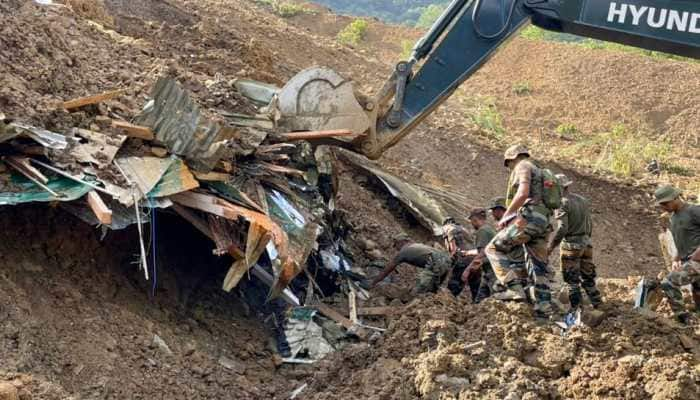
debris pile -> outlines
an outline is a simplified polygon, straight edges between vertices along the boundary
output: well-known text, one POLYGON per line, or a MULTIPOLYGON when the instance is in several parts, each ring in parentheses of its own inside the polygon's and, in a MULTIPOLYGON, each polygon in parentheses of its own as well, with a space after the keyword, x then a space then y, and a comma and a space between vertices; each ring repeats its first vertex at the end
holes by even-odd
POLYGON ((385 399, 420 398, 439 399, 516 399, 621 397, 693 399, 700 394, 698 363, 700 359, 697 331, 677 326, 665 318, 631 310, 630 293, 634 286, 634 281, 603 279, 601 285, 605 298, 607 319, 594 328, 583 325, 574 327, 565 333, 553 325, 541 326, 533 322, 528 305, 489 300, 477 305, 466 304, 465 297, 456 299, 446 292, 417 299, 404 306, 394 307, 387 332, 372 345, 358 344, 330 356, 316 376, 312 388, 314 399, 341 399, 352 398, 385 399))

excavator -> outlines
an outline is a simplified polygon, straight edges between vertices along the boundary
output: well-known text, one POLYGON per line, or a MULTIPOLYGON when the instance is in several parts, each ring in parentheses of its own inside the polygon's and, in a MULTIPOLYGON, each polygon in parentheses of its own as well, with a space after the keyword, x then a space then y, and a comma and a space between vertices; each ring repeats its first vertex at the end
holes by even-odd
POLYGON ((351 82, 330 69, 315 67, 303 71, 291 79, 278 94, 279 125, 292 130, 318 130, 341 129, 350 130, 353 135, 336 143, 373 159, 379 158, 386 150, 395 145, 442 103, 508 41, 529 23, 549 31, 567 33, 700 60, 700 0, 453 0, 425 35, 416 43, 408 60, 399 62, 391 76, 376 95, 369 99, 355 93, 351 82))

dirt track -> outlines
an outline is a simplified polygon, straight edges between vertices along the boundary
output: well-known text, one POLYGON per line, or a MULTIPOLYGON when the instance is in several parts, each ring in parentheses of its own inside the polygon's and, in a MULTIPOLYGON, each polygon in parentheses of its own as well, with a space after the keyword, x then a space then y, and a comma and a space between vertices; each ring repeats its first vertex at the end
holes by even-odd
MULTIPOLYGON (((0 377, 24 379, 21 387, 36 398, 287 398, 290 391, 308 381, 318 398, 407 398, 436 396, 435 377, 443 373, 483 383, 460 398, 503 397, 508 390, 541 397, 591 398, 698 398, 698 362, 678 344, 679 330, 629 312, 628 281, 606 283, 606 297, 612 300, 611 317, 598 331, 584 331, 567 339, 533 326, 524 310, 491 303, 477 307, 439 296, 421 299, 391 325, 386 337, 373 348, 350 348, 319 368, 275 368, 262 328, 246 311, 235 295, 224 295, 217 287, 226 265, 206 257, 210 249, 203 243, 195 255, 187 254, 167 263, 155 300, 132 264, 134 248, 134 232, 111 234, 101 243, 98 234, 60 211, 39 206, 1 210, 4 231, 0 240, 0 319, 0 377), (418 342, 430 319, 443 321, 449 333, 440 347, 418 342), (454 353, 463 346, 481 340, 504 350, 486 355, 454 353), (175 355, 163 355, 152 343, 154 333, 165 339, 175 355), (229 371, 216 362, 222 354, 239 362, 241 369, 229 371), (560 348, 572 349, 559 358, 549 359, 560 348), (205 267, 216 271, 203 278, 198 272, 205 267), (534 351, 543 342, 545 355, 534 351), (519 379, 505 383, 512 373, 519 379)), ((0 3, 5 25, 0 29, 0 110, 21 120, 43 124, 52 129, 93 123, 91 115, 55 112, 55 102, 125 86, 127 95, 109 104, 111 110, 127 117, 136 113, 157 73, 168 72, 180 78, 199 99, 210 99, 212 107, 237 108, 235 95, 206 85, 207 79, 225 81, 242 76, 280 84, 300 69, 316 64, 328 65, 362 83, 361 90, 371 94, 391 69, 399 47, 386 45, 398 37, 417 37, 415 32, 374 24, 369 43, 356 50, 336 43, 333 35, 347 19, 325 15, 281 19, 246 0, 166 1, 150 0, 137 7, 135 2, 107 0, 105 10, 87 8, 79 15, 67 9, 46 10, 30 1, 11 0, 0 3), (111 36, 88 22, 90 17, 119 33, 111 36)), ((673 87, 683 101, 669 103, 673 113, 662 123, 692 137, 697 115, 696 91, 683 88, 676 76, 697 76, 697 65, 649 61, 639 56, 573 50, 567 46, 516 40, 489 67, 469 81, 467 91, 499 97, 508 128, 523 133, 569 118, 579 107, 593 126, 611 126, 624 113, 641 124, 669 98, 663 93, 646 101, 646 83, 653 79, 658 88, 673 87), (595 94, 601 81, 595 76, 601 65, 612 70, 638 68, 634 74, 621 74, 614 86, 633 80, 633 91, 621 91, 606 101, 620 104, 620 110, 607 112, 595 94), (533 108, 541 111, 534 120, 527 119, 532 106, 508 94, 519 70, 544 82, 535 89, 548 101, 533 108), (576 80, 574 92, 585 94, 561 116, 556 114, 562 83, 576 80), (557 73, 549 76, 521 54, 535 54, 556 64, 557 73), (660 73, 672 67, 673 77, 660 73), (576 81, 583 71, 591 77, 576 81)), ((381 163, 405 178, 449 185, 468 195, 474 206, 503 191, 505 176, 498 149, 478 143, 456 103, 451 102, 408 139, 389 152, 381 163)), ((575 174, 581 191, 592 198, 596 214, 595 244, 601 276, 608 278, 657 273, 661 265, 648 191, 575 174)), ((340 206, 348 210, 361 235, 389 248, 392 236, 405 229, 424 241, 426 232, 398 218, 392 206, 358 183, 358 177, 350 170, 343 174, 340 206)), ((191 237, 164 239, 175 255, 181 240, 197 241, 197 234, 190 232, 191 237)), ((402 273, 399 285, 412 278, 410 273, 402 273)), ((682 333, 697 341, 698 330, 682 333)), ((453 387, 445 390, 447 396, 461 392, 453 387)))

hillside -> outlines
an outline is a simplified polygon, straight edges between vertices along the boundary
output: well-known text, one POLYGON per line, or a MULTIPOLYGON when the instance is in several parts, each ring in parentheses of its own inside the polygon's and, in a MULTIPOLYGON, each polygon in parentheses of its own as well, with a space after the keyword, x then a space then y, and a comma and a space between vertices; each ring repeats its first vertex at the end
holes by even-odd
MULTIPOLYGON (((381 166, 410 181, 436 184, 464 194, 470 204, 482 204, 503 191, 507 177, 500 154, 511 140, 525 142, 552 167, 574 176, 577 191, 591 198, 594 210, 596 259, 608 317, 599 327, 578 326, 565 335, 557 328, 534 325, 527 306, 488 301, 478 306, 440 294, 413 299, 405 297, 416 272, 407 267, 372 295, 371 305, 397 307, 399 314, 369 320, 388 329, 368 342, 355 343, 316 365, 281 365, 269 344, 269 332, 245 303, 243 289, 227 294, 219 289, 230 263, 213 256, 210 242, 180 219, 168 214, 159 220, 158 243, 166 257, 156 293, 132 264, 137 234, 133 228, 103 235, 57 207, 37 206, 0 207, 0 320, 0 384, 20 387, 20 399, 289 399, 295 389, 307 385, 297 399, 653 398, 658 399, 695 399, 700 397, 700 327, 681 328, 670 322, 665 304, 656 315, 633 312, 631 290, 641 276, 656 276, 664 266, 657 239, 657 215, 649 194, 653 186, 668 179, 690 190, 700 190, 697 119, 700 114, 700 64, 655 59, 640 55, 520 38, 512 41, 421 126, 380 160, 381 166), (607 157, 618 151, 632 159, 633 170, 615 170, 607 157), (648 175, 638 167, 658 156, 663 168, 660 176, 648 175), (154 338, 155 334, 168 345, 169 353, 154 338)), ((370 20, 365 40, 354 46, 338 43, 337 34, 354 19, 329 13, 324 7, 305 3, 300 11, 284 16, 268 2, 255 0, 66 0, 71 7, 41 6, 30 0, 0 1, 0 112, 15 119, 58 131, 95 123, 92 114, 58 112, 56 104, 64 100, 122 88, 126 94, 110 107, 127 116, 139 111, 158 75, 167 74, 181 82, 198 101, 216 107, 239 107, 240 94, 227 83, 236 78, 250 78, 280 85, 306 66, 325 65, 354 80, 358 91, 369 95, 378 90, 402 51, 401 41, 418 39, 420 31, 370 20)), ((403 231, 426 243, 435 239, 398 209, 395 201, 358 172, 342 166, 338 204, 355 228, 350 245, 364 268, 366 240, 376 243, 383 258, 390 256, 394 237, 403 231)))

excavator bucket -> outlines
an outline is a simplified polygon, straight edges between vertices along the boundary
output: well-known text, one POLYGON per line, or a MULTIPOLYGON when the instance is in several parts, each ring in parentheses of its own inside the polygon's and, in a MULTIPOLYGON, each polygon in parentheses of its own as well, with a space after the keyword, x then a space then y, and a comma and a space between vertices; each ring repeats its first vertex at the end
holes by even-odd
MULTIPOLYGON (((344 78, 329 68, 313 67, 302 71, 289 80, 279 93, 277 105, 281 115, 279 122, 280 126, 291 131, 321 131, 341 129, 347 129, 357 135, 362 135, 370 128, 370 120, 367 114, 355 97, 352 82, 344 78)), ((355 138, 351 137, 347 140, 351 141, 355 138)))

